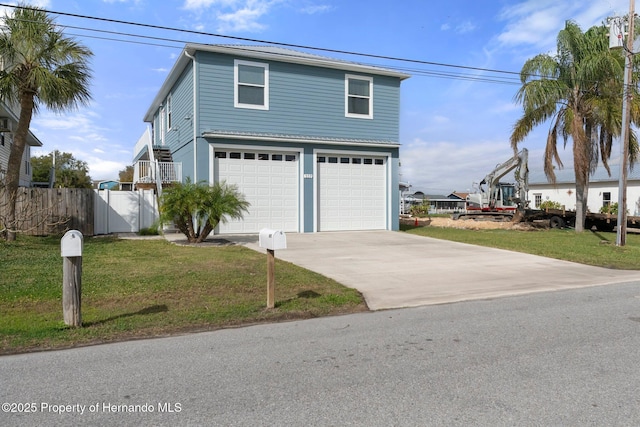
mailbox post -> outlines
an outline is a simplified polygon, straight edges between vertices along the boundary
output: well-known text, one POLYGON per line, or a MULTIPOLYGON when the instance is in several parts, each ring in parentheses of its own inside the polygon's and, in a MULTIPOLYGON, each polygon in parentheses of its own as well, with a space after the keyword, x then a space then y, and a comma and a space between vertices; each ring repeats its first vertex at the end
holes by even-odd
POLYGON ((61 255, 63 258, 63 316, 65 324, 76 327, 81 326, 81 285, 82 265, 83 237, 82 233, 76 230, 71 230, 66 232, 61 241, 61 255))
POLYGON ((264 228, 259 233, 259 246, 267 249, 267 308, 271 309, 275 307, 275 249, 286 249, 286 236, 283 231, 264 228))

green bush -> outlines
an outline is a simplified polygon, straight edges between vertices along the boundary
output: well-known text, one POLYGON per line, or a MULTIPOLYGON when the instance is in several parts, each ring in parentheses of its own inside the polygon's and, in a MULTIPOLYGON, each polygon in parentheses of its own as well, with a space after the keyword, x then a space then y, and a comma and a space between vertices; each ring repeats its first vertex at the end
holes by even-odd
POLYGON ((424 216, 428 215, 430 206, 429 200, 425 200, 420 204, 412 206, 411 206, 410 210, 410 214, 413 216, 424 216))
POLYGON ((558 202, 550 200, 545 200, 547 201, 543 201, 539 206, 539 209, 543 210, 548 209, 563 209, 563 206, 558 202))
POLYGON ((159 235, 159 227, 156 225, 152 225, 152 226, 147 228, 143 228, 139 230, 139 235, 144 236, 148 236, 159 235))
MULTIPOLYGON (((617 215, 618 213, 618 204, 617 202, 615 203, 610 203, 609 205, 601 207, 600 209, 600 213, 605 214, 617 215)), ((627 215, 629 214, 629 210, 627 208, 627 215)))

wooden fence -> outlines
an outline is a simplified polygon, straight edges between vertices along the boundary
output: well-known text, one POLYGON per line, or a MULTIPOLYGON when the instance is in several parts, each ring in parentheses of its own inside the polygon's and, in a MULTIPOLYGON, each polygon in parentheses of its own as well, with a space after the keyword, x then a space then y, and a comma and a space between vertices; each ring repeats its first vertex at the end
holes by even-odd
MULTIPOLYGON (((94 235, 94 203, 95 192, 91 189, 59 188, 26 188, 22 187, 18 189, 16 208, 16 218, 20 232, 31 235, 48 235, 63 234, 66 230, 74 229, 79 231, 86 236, 94 235)), ((8 204, 7 195, 0 192, 0 222, 6 217, 8 204)))

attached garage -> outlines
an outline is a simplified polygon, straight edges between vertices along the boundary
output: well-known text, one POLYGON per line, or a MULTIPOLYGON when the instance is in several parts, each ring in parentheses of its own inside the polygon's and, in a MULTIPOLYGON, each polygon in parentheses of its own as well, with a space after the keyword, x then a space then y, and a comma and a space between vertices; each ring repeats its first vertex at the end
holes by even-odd
POLYGON ((383 156, 337 153, 328 153, 318 152, 316 158, 316 197, 317 231, 372 230, 387 229, 388 205, 388 158, 383 156))
POLYGON ((300 232, 300 153, 293 151, 278 151, 257 149, 215 148, 213 156, 213 175, 216 182, 221 181, 237 185, 240 190, 251 205, 248 212, 242 220, 230 220, 225 224, 220 224, 216 233, 222 234, 245 233, 258 233, 261 228, 271 228, 289 232, 300 232))

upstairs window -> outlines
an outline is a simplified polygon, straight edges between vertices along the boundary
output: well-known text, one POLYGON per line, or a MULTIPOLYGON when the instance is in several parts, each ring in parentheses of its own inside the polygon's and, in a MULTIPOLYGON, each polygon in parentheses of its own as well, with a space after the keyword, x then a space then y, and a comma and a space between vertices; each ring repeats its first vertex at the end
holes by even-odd
POLYGON ((369 77, 345 75, 345 117, 366 118, 370 119, 373 118, 373 79, 369 77))
POLYGON ((268 64, 237 60, 234 62, 234 105, 238 108, 244 108, 269 110, 269 68, 268 64))

